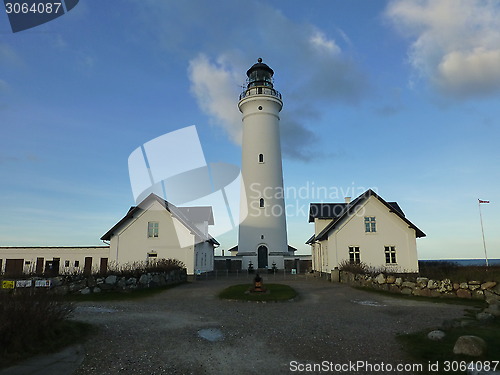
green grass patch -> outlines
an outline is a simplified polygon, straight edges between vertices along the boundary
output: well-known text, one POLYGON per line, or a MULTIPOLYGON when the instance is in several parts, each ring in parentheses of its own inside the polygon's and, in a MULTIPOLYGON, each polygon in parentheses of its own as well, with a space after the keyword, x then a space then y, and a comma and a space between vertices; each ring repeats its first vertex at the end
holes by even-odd
POLYGON ((79 302, 92 301, 98 302, 115 301, 122 301, 140 299, 147 298, 158 294, 166 290, 170 289, 184 283, 179 283, 162 287, 150 288, 139 289, 127 291, 112 291, 108 292, 106 291, 102 291, 98 293, 82 294, 76 294, 66 295, 65 299, 69 301, 79 302))
POLYGON ((399 293, 395 293, 383 290, 374 289, 367 287, 353 287, 356 289, 368 292, 385 296, 398 299, 420 301, 424 302, 437 303, 443 303, 448 304, 469 306, 479 308, 485 308, 488 306, 487 302, 483 300, 473 299, 469 299, 454 297, 428 297, 420 296, 406 295, 399 293))
MULTIPOLYGON (((444 370, 445 361, 464 361, 468 362, 475 361, 500 361, 500 321, 497 319, 492 322, 485 324, 473 326, 453 328, 445 331, 446 335, 444 339, 440 341, 433 341, 428 339, 427 335, 430 329, 415 333, 396 336, 402 344, 405 350, 414 360, 424 364, 425 369, 429 362, 434 363, 439 362, 440 372, 425 372, 423 373, 442 374, 463 374, 464 372, 452 372, 444 370), (487 352, 481 357, 470 357, 453 354, 453 347, 458 338, 464 335, 472 335, 480 337, 485 340, 488 346, 487 352)), ((500 363, 497 367, 498 372, 500 369, 500 363)))
POLYGON ((218 296, 222 299, 238 300, 247 301, 265 301, 272 302, 287 301, 296 297, 298 294, 293 288, 287 285, 279 284, 265 284, 264 287, 270 292, 266 293, 245 293, 253 286, 250 284, 240 284, 231 286, 223 290, 218 296))

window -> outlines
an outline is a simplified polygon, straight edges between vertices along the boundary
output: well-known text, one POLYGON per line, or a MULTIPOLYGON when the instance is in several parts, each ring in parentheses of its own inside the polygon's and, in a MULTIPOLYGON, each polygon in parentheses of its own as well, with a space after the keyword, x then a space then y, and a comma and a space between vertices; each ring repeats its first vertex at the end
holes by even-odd
POLYGON ((65 267, 69 267, 70 265, 70 261, 69 260, 65 260, 65 267))
POLYGON ((157 258, 157 256, 158 256, 156 251, 151 251, 146 255, 148 255, 148 259, 151 258, 157 258))
POLYGON ((360 251, 359 246, 349 246, 349 260, 351 264, 359 264, 360 262, 360 251))
POLYGON ((258 161, 259 159, 259 163, 264 163, 264 156, 263 154, 259 154, 258 161))
POLYGON ((385 246, 385 252, 386 264, 393 264, 397 263, 396 260, 396 253, 395 246, 385 246))
POLYGON ((372 232, 376 232, 376 218, 374 217, 365 217, 365 232, 369 233, 372 232))
POLYGON ((148 238, 158 238, 159 236, 159 223, 157 222, 148 222, 148 238))
POLYGON ((74 267, 79 267, 79 261, 77 260, 75 260, 74 265, 74 267))
POLYGON ((262 198, 260 198, 259 207, 262 208, 264 207, 264 199, 262 198))

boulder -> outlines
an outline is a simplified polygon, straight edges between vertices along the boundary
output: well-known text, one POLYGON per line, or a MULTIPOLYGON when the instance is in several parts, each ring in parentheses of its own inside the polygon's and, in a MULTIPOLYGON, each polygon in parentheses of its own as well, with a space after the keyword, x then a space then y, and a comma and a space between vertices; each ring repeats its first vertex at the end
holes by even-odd
POLYGON ((401 286, 403 281, 402 278, 399 277, 398 279, 397 277, 394 283, 395 285, 400 286, 401 286))
POLYGON ((432 279, 428 281, 427 288, 430 289, 437 289, 439 285, 439 282, 435 280, 432 280, 432 279))
POLYGON ((92 291, 94 292, 92 293, 100 293, 101 291, 102 290, 98 287, 94 287, 92 291))
POLYGON ((380 273, 375 279, 375 281, 379 284, 385 284, 386 282, 386 278, 384 274, 382 273, 380 273))
POLYGON ((481 285, 481 282, 476 280, 477 281, 469 281, 468 284, 471 285, 481 285))
POLYGON ((429 279, 424 277, 418 277, 416 280, 417 285, 421 288, 425 288, 427 286, 429 279))
POLYGON ((472 298, 472 296, 471 292, 467 289, 458 289, 456 292, 457 297, 462 298, 468 298, 468 299, 472 298))
POLYGON ((411 295, 412 293, 412 289, 404 287, 404 288, 401 289, 401 293, 407 295, 411 295))
POLYGON ((468 289, 468 284, 465 282, 463 282, 459 284, 459 287, 462 289, 468 289))
POLYGON ((479 285, 473 284, 469 284, 468 288, 473 291, 481 288, 481 286, 479 285))
POLYGON ((496 286, 497 283, 493 281, 489 281, 491 282, 486 282, 482 284, 481 285, 481 289, 483 290, 490 289, 496 286))
POLYGON ((486 298, 484 296, 484 291, 480 290, 476 290, 472 292, 472 298, 475 299, 482 299, 486 298))
POLYGON ((475 336, 469 335, 464 336, 460 336, 457 340, 455 344, 453 349, 453 353, 457 355, 480 356, 484 354, 487 347, 486 342, 482 338, 475 336))
POLYGON ((427 334, 428 339, 432 340, 433 341, 439 341, 443 339, 446 335, 442 330, 433 330, 427 334))
POLYGON ((460 284, 458 283, 453 283, 452 287, 453 285, 453 290, 458 290, 460 288, 460 284))
POLYGON ((413 282, 406 281, 402 283, 402 287, 405 288, 415 289, 415 288, 417 284, 413 282))
POLYGON ((494 320, 494 317, 491 313, 487 312, 480 312, 476 314, 476 319, 480 321, 490 321, 494 320))
POLYGON ((148 284, 151 280, 151 275, 149 274, 142 274, 139 279, 139 284, 144 284, 142 285, 148 284))
POLYGON ((389 284, 394 284, 396 280, 396 277, 392 275, 388 275, 386 279, 386 283, 389 284))
POLYGON ((445 279, 440 282, 438 287, 437 290, 442 293, 443 292, 453 291, 452 283, 450 279, 445 279))
POLYGON ((130 278, 126 280, 126 284, 129 285, 136 285, 137 283, 137 279, 134 277, 130 277, 130 278))
POLYGON ((500 304, 490 304, 488 308, 484 310, 486 312, 496 317, 500 317, 500 304))
POLYGON ((90 294, 91 292, 90 288, 88 287, 83 288, 85 289, 80 290, 80 294, 87 295, 85 294, 90 294))
POLYGON ((116 284, 117 284, 118 287, 124 289, 126 286, 126 279, 125 277, 121 277, 116 284))
POLYGON ((500 304, 500 296, 494 293, 489 290, 484 290, 484 295, 486 300, 490 305, 495 304, 500 304))
POLYGON ((426 288, 425 289, 421 289, 417 288, 418 289, 414 289, 412 294, 416 296, 418 296, 431 297, 431 290, 426 288))
POLYGON ((117 281, 117 276, 115 275, 110 275, 105 278, 105 283, 110 285, 114 285, 117 281))

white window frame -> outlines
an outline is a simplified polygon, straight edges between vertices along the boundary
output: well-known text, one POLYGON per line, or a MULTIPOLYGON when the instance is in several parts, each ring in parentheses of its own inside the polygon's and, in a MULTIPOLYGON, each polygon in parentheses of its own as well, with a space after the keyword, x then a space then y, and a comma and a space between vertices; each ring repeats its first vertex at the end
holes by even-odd
POLYGON ((397 264, 397 257, 396 246, 392 245, 386 245, 385 247, 384 245, 384 250, 385 260, 386 264, 390 265, 394 265, 397 264), (389 263, 388 260, 388 256, 389 258, 389 263))
POLYGON ((149 223, 148 221, 147 237, 150 238, 159 238, 159 222, 155 221, 150 221, 149 223))
POLYGON ((374 216, 366 216, 364 217, 365 233, 376 233, 376 217, 374 216))
POLYGON ((348 247, 349 253, 349 263, 352 264, 359 264, 361 263, 360 254, 360 246, 352 245, 348 247), (351 254, 353 255, 351 260, 351 254))

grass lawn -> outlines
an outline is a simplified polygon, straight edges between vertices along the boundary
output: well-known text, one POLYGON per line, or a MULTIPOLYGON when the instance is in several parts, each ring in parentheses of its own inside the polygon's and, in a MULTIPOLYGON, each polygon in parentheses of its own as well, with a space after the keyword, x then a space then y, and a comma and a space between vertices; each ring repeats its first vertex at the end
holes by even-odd
MULTIPOLYGON (((431 329, 411 334, 400 335, 396 338, 402 343, 406 352, 417 361, 423 363, 425 368, 429 362, 434 363, 439 360, 440 372, 428 372, 434 374, 464 374, 464 372, 444 371, 445 361, 453 361, 457 362, 464 361, 468 363, 472 361, 476 362, 480 360, 483 364, 487 361, 500 361, 500 321, 498 319, 483 325, 453 328, 445 331, 446 335, 444 339, 440 341, 432 341, 427 338, 427 334, 431 329), (461 355, 460 356, 453 354, 453 347, 458 338, 464 335, 472 335, 480 337, 486 341, 488 349, 484 356, 480 357, 469 357, 461 355)), ((498 363, 495 371, 500 371, 500 363, 498 363)))
POLYGON ((287 301, 294 298, 298 295, 296 291, 288 285, 278 284, 265 284, 264 286, 270 293, 244 293, 252 287, 252 284, 240 284, 231 286, 223 290, 219 295, 220 298, 224 299, 248 301, 266 301, 272 302, 287 301))

